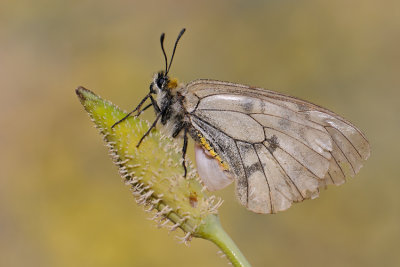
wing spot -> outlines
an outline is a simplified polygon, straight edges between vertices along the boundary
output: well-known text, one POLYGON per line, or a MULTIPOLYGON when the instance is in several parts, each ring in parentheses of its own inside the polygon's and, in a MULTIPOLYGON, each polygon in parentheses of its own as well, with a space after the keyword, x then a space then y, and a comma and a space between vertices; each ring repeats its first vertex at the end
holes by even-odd
POLYGON ((270 146, 266 147, 271 154, 273 154, 273 153, 279 145, 278 139, 276 135, 273 135, 270 139, 266 138, 266 141, 270 144, 268 145, 270 146))
POLYGON ((243 103, 243 107, 245 111, 249 113, 253 110, 254 104, 254 102, 250 100, 246 101, 243 103))
POLYGON ((246 171, 250 174, 254 173, 254 172, 258 171, 262 172, 262 167, 260 163, 258 162, 257 162, 253 164, 248 167, 245 166, 246 171))

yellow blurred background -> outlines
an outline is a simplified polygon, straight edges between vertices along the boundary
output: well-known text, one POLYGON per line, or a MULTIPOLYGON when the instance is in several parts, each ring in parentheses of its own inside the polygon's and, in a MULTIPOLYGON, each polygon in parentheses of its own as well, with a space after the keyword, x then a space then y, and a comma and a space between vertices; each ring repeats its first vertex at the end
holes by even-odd
MULTIPOLYGON (((227 266, 227 261, 217 255, 218 248, 207 241, 196 239, 187 247, 177 242, 175 233, 169 235, 166 229, 156 230, 155 225, 135 202, 128 189, 122 182, 100 138, 80 104, 73 90, 80 84, 130 111, 147 92, 152 74, 164 67, 159 41, 160 32, 166 32, 166 49, 170 56, 174 40, 182 27, 188 28, 178 48, 171 74, 186 82, 199 78, 210 78, 254 85, 290 94, 329 108, 353 122, 364 131, 372 146, 372 154, 359 174, 341 187, 330 187, 316 200, 303 202, 278 215, 259 215, 250 213, 236 202, 232 185, 219 194, 226 200, 220 211, 221 222, 253 266, 400 266, 400 197, 399 156, 400 118, 400 2, 394 0, 282 1, 211 1, 57 1, 51 0, 0 2, 0 222, 0 266, 227 266)), ((150 120, 155 116, 148 111, 143 117, 150 120)))

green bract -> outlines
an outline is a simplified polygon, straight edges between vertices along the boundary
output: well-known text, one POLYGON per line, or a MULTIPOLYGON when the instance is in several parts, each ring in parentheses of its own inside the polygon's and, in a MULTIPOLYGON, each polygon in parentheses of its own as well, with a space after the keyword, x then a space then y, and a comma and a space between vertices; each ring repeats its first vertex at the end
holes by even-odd
POLYGON ((137 149, 137 144, 149 127, 148 123, 132 116, 110 129, 113 124, 127 114, 111 103, 101 98, 83 87, 79 87, 76 91, 82 104, 103 137, 109 150, 114 163, 118 166, 120 174, 126 184, 131 186, 134 195, 138 204, 143 205, 148 212, 155 210, 153 218, 159 225, 168 227, 171 231, 181 227, 185 234, 181 241, 186 243, 193 237, 198 237, 210 240, 220 247, 234 266, 250 266, 233 242, 220 225, 216 210, 223 203, 220 199, 206 194, 200 182, 196 171, 191 162, 187 160, 188 177, 183 177, 182 159, 181 148, 174 141, 155 130, 151 132, 137 149))

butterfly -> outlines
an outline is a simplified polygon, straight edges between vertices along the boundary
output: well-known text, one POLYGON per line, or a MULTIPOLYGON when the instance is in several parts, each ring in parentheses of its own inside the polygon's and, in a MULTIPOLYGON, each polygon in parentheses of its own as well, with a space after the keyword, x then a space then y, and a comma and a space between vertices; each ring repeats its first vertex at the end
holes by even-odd
POLYGON ((122 122, 133 113, 137 111, 137 116, 150 107, 154 108, 156 115, 155 120, 139 142, 137 147, 159 122, 168 134, 174 138, 183 138, 182 152, 184 175, 186 176, 185 158, 189 136, 194 140, 197 170, 205 186, 211 191, 222 189, 235 180, 236 194, 240 203, 250 210, 257 213, 274 213, 285 210, 293 203, 317 197, 320 189, 329 184, 340 185, 346 181, 346 177, 355 175, 360 169, 363 163, 370 155, 370 146, 364 134, 354 125, 340 116, 324 108, 303 100, 280 93, 260 88, 235 83, 203 79, 196 80, 186 84, 179 84, 177 80, 168 76, 177 45, 186 29, 182 29, 176 40, 169 65, 164 47, 165 33, 161 35, 160 42, 165 61, 165 69, 155 74, 148 93, 134 110, 115 123, 112 127, 122 122), (143 105, 149 98, 150 104, 143 105))

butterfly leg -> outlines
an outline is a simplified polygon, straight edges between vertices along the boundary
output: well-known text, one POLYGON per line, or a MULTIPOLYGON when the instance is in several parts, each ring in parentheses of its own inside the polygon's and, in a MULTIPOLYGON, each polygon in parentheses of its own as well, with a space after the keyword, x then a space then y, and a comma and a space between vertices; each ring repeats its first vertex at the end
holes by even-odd
MULTIPOLYGON (((139 141, 136 147, 139 147, 141 143, 144 139, 151 131, 156 125, 159 119, 165 114, 166 110, 165 108, 162 112, 160 109, 157 103, 151 94, 151 92, 148 96, 150 99, 152 103, 144 108, 143 111, 149 107, 152 106, 153 106, 157 114, 157 116, 155 120, 151 126, 148 130, 142 137, 139 141)), ((138 114, 139 116, 142 111, 138 111, 140 112, 138 114)), ((143 100, 142 102, 144 102, 143 100)))
POLYGON ((182 130, 184 130, 183 139, 184 141, 182 149, 182 156, 183 160, 182 164, 184 169, 184 177, 186 177, 187 173, 186 162, 185 158, 186 156, 188 141, 188 127, 186 123, 182 122, 179 124, 178 124, 174 131, 172 135, 173 138, 177 137, 182 130))
POLYGON ((161 110, 158 105, 156 101, 155 100, 151 94, 149 97, 151 101, 153 106, 154 106, 154 108, 157 114, 161 112, 161 110))
POLYGON ((125 116, 121 119, 112 125, 111 128, 113 128, 118 124, 122 122, 126 119, 133 113, 138 110, 140 110, 141 107, 144 103, 149 97, 152 98, 151 93, 149 93, 149 94, 145 96, 135 109, 130 112, 125 116))
POLYGON ((163 113, 161 111, 157 116, 155 120, 148 130, 147 131, 142 137, 139 141, 137 145, 135 146, 138 147, 139 147, 141 143, 148 134, 149 136, 149 134, 153 128, 155 128, 156 125, 158 121, 161 117, 163 113))
POLYGON ((141 115, 139 114, 141 114, 150 107, 153 106, 153 103, 148 104, 147 106, 140 110, 138 110, 138 113, 134 116, 137 117, 141 115))
POLYGON ((184 169, 184 176, 185 178, 187 174, 186 161, 185 159, 186 155, 188 142, 188 138, 187 133, 188 135, 188 130, 186 126, 184 129, 184 141, 182 149, 182 156, 183 160, 182 164, 184 169))

